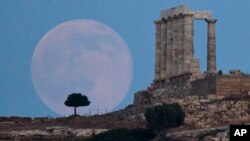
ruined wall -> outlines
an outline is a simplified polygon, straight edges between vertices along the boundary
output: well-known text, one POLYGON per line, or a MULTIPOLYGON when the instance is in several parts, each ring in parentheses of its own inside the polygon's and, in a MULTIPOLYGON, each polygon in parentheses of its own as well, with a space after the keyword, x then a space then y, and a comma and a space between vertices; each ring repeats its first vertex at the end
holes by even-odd
POLYGON ((216 76, 211 76, 209 77, 205 77, 205 78, 193 81, 191 83, 190 95, 193 95, 206 96, 210 94, 216 94, 216 76))
POLYGON ((220 99, 216 99, 216 96, 213 95, 206 99, 200 99, 196 96, 190 96, 184 100, 182 104, 184 107, 186 111, 186 116, 185 123, 187 126, 191 126, 194 128, 205 128, 212 127, 225 124, 236 123, 241 124, 245 122, 249 122, 250 118, 250 110, 249 112, 250 106, 250 96, 248 96, 243 99, 239 97, 235 99, 226 99, 228 98, 220 99))
POLYGON ((151 106, 155 105, 159 105, 165 103, 170 103, 177 102, 181 104, 185 110, 186 114, 185 125, 191 128, 205 128, 212 127, 225 124, 226 125, 234 123, 242 124, 239 122, 250 122, 250 76, 241 73, 237 74, 232 73, 229 75, 209 75, 202 79, 191 81, 191 75, 185 75, 177 77, 173 77, 166 81, 154 82, 148 90, 148 97, 150 97, 151 106))
POLYGON ((150 100, 149 95, 147 90, 141 90, 143 91, 138 91, 136 94, 135 92, 134 99, 133 103, 136 105, 141 105, 150 104, 150 100))
POLYGON ((250 76, 248 75, 222 75, 217 77, 216 86, 216 94, 219 95, 224 96, 234 94, 232 95, 238 94, 236 95, 245 94, 243 93, 247 94, 250 90, 250 76))
POLYGON ((250 93, 250 77, 249 75, 239 74, 232 74, 228 75, 217 75, 205 77, 204 79, 201 79, 193 81, 191 83, 190 95, 194 95, 205 96, 212 94, 221 95, 219 96, 235 95, 248 94, 249 91, 250 93))
POLYGON ((160 103, 170 103, 177 102, 181 105, 182 105, 185 111, 186 115, 185 122, 184 126, 187 126, 189 129, 194 128, 192 129, 206 128, 218 126, 222 125, 226 125, 235 123, 237 124, 241 124, 245 122, 247 123, 250 122, 250 95, 244 95, 243 97, 239 96, 229 96, 222 98, 221 96, 213 95, 208 95, 207 98, 199 98, 199 96, 188 96, 184 98, 171 98, 165 99, 165 101, 160 103))
POLYGON ((160 82, 153 83, 149 89, 148 88, 150 100, 151 104, 152 103, 162 102, 169 98, 174 97, 182 98, 188 95, 189 95, 190 84, 191 78, 192 73, 186 73, 188 74, 178 75, 180 76, 170 77, 170 78, 160 82))
POLYGON ((223 124, 231 123, 236 120, 243 121, 247 118, 250 123, 249 108, 250 110, 250 75, 246 75, 238 70, 230 71, 229 75, 218 74, 216 70, 216 34, 215 25, 217 20, 212 17, 210 11, 190 11, 185 5, 161 11, 160 19, 155 21, 156 27, 155 70, 155 77, 154 81, 149 88, 136 94, 134 102, 135 106, 146 104, 151 106, 166 103, 177 102, 184 106, 187 115, 185 123, 196 128, 201 128, 223 124), (194 57, 193 34, 194 19, 201 19, 206 21, 207 25, 207 70, 204 74, 199 71, 199 59, 194 57), (226 99, 229 97, 233 96, 236 95, 237 99, 226 99), (245 94, 249 97, 244 98, 245 94))
POLYGON ((209 95, 227 96, 234 95, 239 95, 246 94, 250 93, 250 75, 238 74, 223 75, 215 74, 207 76, 201 79, 196 80, 192 81, 192 74, 184 74, 160 81, 156 82, 153 82, 149 88, 148 89, 141 92, 143 94, 136 94, 134 100, 134 104, 137 105, 141 103, 142 104, 152 104, 166 101, 166 99, 171 98, 185 98, 186 96, 193 95, 206 98, 209 95))

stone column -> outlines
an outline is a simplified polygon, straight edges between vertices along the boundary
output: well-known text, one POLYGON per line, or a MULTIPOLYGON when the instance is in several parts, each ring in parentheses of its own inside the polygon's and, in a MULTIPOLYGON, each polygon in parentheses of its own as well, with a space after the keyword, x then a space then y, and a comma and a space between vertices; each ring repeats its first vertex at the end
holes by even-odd
POLYGON ((178 16, 178 74, 179 74, 183 73, 184 61, 184 37, 183 39, 184 34, 183 36, 184 30, 184 18, 182 14, 178 16))
POLYGON ((162 19, 161 24, 161 46, 160 44, 161 48, 161 76, 160 74, 161 79, 165 79, 166 77, 166 60, 165 62, 166 58, 166 37, 167 23, 165 19, 162 19))
POLYGON ((171 72, 172 66, 172 33, 173 33, 172 29, 173 31, 172 27, 172 23, 173 23, 171 18, 168 18, 167 21, 168 22, 167 27, 167 59, 166 57, 167 66, 166 71, 167 69, 167 76, 165 77, 168 77, 172 75, 172 70, 171 72))
POLYGON ((177 75, 178 69, 178 43, 177 45, 178 39, 178 20, 176 16, 173 18, 173 22, 172 29, 173 27, 172 36, 172 75, 177 75))
POLYGON ((207 40, 207 72, 210 73, 216 73, 216 41, 215 28, 215 24, 217 20, 215 19, 206 19, 208 31, 206 32, 208 33, 207 40))
POLYGON ((156 27, 155 32, 156 30, 155 35, 155 41, 156 39, 155 44, 155 79, 156 81, 160 79, 161 71, 161 36, 160 38, 161 34, 161 23, 158 19, 156 22, 155 20, 155 29, 156 27))
POLYGON ((191 64, 193 57, 194 52, 193 41, 193 33, 194 35, 193 29, 193 25, 194 15, 192 14, 184 14, 184 72, 191 72, 191 64))

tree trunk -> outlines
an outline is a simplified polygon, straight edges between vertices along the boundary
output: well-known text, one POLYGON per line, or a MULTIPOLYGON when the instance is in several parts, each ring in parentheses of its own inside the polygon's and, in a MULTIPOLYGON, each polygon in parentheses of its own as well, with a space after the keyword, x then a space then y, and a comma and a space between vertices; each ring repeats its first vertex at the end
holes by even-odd
POLYGON ((74 107, 74 116, 76 116, 76 107, 74 107))

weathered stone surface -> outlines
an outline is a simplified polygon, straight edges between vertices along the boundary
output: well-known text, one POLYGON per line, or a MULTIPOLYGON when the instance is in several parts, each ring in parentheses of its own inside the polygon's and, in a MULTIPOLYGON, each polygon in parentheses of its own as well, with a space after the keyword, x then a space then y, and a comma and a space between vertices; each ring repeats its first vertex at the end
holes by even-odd
POLYGON ((72 129, 68 127, 64 126, 55 126, 51 127, 47 127, 47 129, 45 130, 30 130, 18 131, 4 132, 6 133, 0 132, 0 139, 13 140, 18 140, 22 141, 31 140, 51 140, 56 141, 65 140, 69 140, 66 138, 70 137, 70 138, 82 136, 84 137, 88 137, 90 136, 99 134, 103 132, 108 131, 108 129, 72 129))
POLYGON ((26 131, 12 131, 10 132, 11 136, 15 137, 22 136, 27 136, 25 137, 30 136, 48 136, 52 134, 47 133, 49 132, 38 130, 28 130, 26 131))
POLYGON ((78 130, 73 130, 73 133, 74 135, 79 137, 80 136, 88 137, 94 135, 100 134, 100 133, 108 131, 108 129, 76 129, 78 130))
POLYGON ((156 28, 155 39, 156 37, 155 41, 156 39, 155 47, 156 45, 155 50, 155 80, 159 80, 161 77, 161 51, 162 53, 161 48, 161 36, 160 38, 161 34, 161 22, 162 21, 158 20, 156 21, 155 22, 156 28))
POLYGON ((76 129, 78 130, 74 130, 73 133, 74 135, 80 137, 78 136, 83 136, 88 137, 93 135, 94 133, 94 129, 76 129))
MULTIPOLYGON (((188 115, 185 120, 186 125, 192 125, 195 123, 196 128, 203 128, 208 125, 210 126, 214 126, 218 123, 222 123, 220 122, 226 123, 231 122, 236 120, 240 121, 246 118, 250 118, 250 115, 245 112, 249 109, 248 106, 250 102, 249 100, 241 100, 240 97, 237 101, 233 100, 226 100, 220 101, 222 100, 217 100, 212 102, 208 99, 206 100, 204 99, 200 100, 200 105, 202 104, 203 105, 207 108, 202 108, 203 106, 196 106, 194 105, 198 105, 196 100, 193 101, 195 102, 190 101, 190 97, 184 106, 186 110, 186 114, 188 115), (243 117, 238 115, 242 115, 239 113, 244 113, 243 117)), ((184 99, 184 103, 185 101, 187 99, 184 99)))
MULTIPOLYGON (((156 64, 155 65, 155 79, 156 81, 168 78, 186 73, 193 73, 193 79, 197 78, 201 78, 202 76, 199 69, 199 59, 194 57, 193 35, 194 35, 193 27, 195 18, 202 19, 200 18, 208 19, 206 18, 212 19, 210 12, 206 11, 189 11, 187 6, 181 6, 161 11, 161 18, 155 21, 156 27, 156 51, 155 56, 156 54, 155 60, 156 64)), ((212 28, 208 31, 213 31, 212 28)), ((214 41, 209 38, 209 41, 214 41)), ((213 34, 208 34, 211 35, 213 34)), ((208 44, 211 45, 213 44, 208 44)), ((213 46, 208 46, 211 47, 213 46)))
POLYGON ((47 131, 50 133, 52 133, 54 135, 66 135, 67 136, 72 135, 72 129, 68 127, 62 126, 53 126, 51 127, 47 127, 46 130, 47 131))
POLYGON ((171 9, 162 10, 160 14, 161 18, 166 18, 174 16, 185 13, 188 13, 188 7, 184 5, 182 5, 180 6, 171 8, 171 9))
POLYGON ((215 28, 215 24, 217 20, 215 19, 206 19, 206 20, 208 27, 207 26, 208 31, 207 32, 208 34, 207 38, 208 36, 207 49, 207 69, 208 73, 216 73, 216 39, 215 28))

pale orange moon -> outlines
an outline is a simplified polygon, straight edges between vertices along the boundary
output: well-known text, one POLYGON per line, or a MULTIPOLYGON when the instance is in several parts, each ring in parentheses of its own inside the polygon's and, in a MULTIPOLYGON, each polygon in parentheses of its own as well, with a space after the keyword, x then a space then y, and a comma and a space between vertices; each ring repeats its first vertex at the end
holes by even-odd
POLYGON ((126 96, 130 86, 132 75, 132 60, 128 47, 121 37, 113 30, 109 27, 99 22, 91 20, 73 20, 58 25, 45 34, 36 47, 33 56, 31 67, 32 78, 34 87, 38 95, 44 103, 46 105, 55 112, 62 115, 69 115, 73 112, 71 108, 65 106, 64 102, 69 94, 74 93, 81 93, 87 96, 91 102, 91 103, 88 107, 78 108, 78 114, 87 114, 90 108, 93 113, 97 109, 101 111, 108 109, 108 111, 112 111, 124 98, 126 96))

